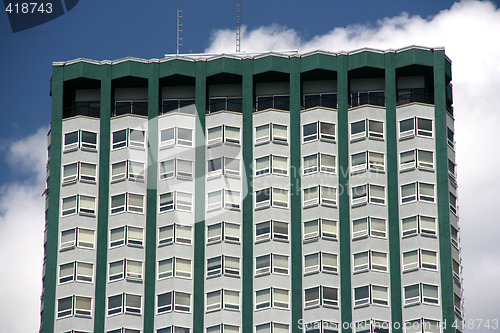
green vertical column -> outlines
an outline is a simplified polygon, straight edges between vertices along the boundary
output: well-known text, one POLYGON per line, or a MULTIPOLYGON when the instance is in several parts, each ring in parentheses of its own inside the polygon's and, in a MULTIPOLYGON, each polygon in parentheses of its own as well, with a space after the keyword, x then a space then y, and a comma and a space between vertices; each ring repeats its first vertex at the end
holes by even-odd
POLYGON ((290 159, 291 163, 290 182, 290 205, 291 223, 290 227, 291 233, 291 300, 292 320, 291 324, 292 332, 297 333, 301 332, 298 324, 302 316, 302 259, 301 206, 301 185, 300 162, 301 146, 300 127, 301 95, 300 72, 300 63, 301 59, 297 56, 290 59, 291 64, 290 79, 290 159))
MULTIPOLYGON (((340 261, 340 296, 341 322, 350 324, 352 319, 351 271, 350 256, 350 216, 349 193, 349 165, 348 98, 348 56, 341 53, 338 57, 337 90, 338 98, 338 149, 339 171, 339 184, 338 188, 339 200, 339 223, 340 261)), ((342 328, 343 333, 351 332, 351 328, 342 328)))
POLYGON ((449 196, 447 162, 447 135, 446 112, 446 86, 445 65, 446 59, 444 54, 444 50, 434 50, 434 84, 435 118, 436 168, 438 222, 439 234, 439 246, 441 285, 442 315, 443 321, 446 321, 446 326, 445 333, 454 332, 452 325, 454 318, 453 280, 452 273, 451 250, 450 225, 449 196))
POLYGON ((53 67, 53 72, 51 80, 52 104, 51 130, 49 191, 49 207, 47 215, 47 241, 45 245, 46 259, 45 257, 46 272, 43 281, 43 287, 44 295, 43 297, 44 307, 42 315, 42 333, 52 333, 54 330, 56 299, 57 271, 57 266, 59 231, 59 217, 60 195, 61 173, 62 143, 63 136, 62 129, 63 97, 63 86, 64 88, 63 75, 64 67, 53 67))
POLYGON ((193 307, 193 332, 204 332, 204 281, 205 259, 205 159, 205 117, 207 93, 206 82, 206 63, 203 61, 196 61, 196 69, 195 98, 197 114, 197 118, 195 133, 195 192, 194 196, 195 202, 194 248, 194 284, 193 307))
MULTIPOLYGON (((388 218, 389 248, 389 255, 390 277, 391 319, 392 323, 402 323, 401 284, 400 247, 399 222, 398 175, 397 144, 398 140, 397 135, 396 104, 397 93, 395 61, 396 56, 395 52, 385 53, 385 86, 386 108, 387 177, 388 218)), ((392 328, 393 333, 398 333, 402 332, 402 327, 397 326, 392 328)))
POLYGON ((252 170, 253 161, 253 64, 252 60, 246 58, 243 62, 242 94, 243 110, 242 149, 244 170, 246 177, 243 181, 246 182, 247 192, 243 199, 242 222, 242 315, 242 333, 253 333, 253 168, 252 170))
POLYGON ((95 303, 95 309, 94 332, 104 332, 105 326, 106 301, 107 265, 108 243, 108 227, 109 205, 109 185, 110 143, 110 120, 112 100, 111 65, 103 65, 102 70, 100 112, 99 161, 98 210, 97 243, 96 278, 95 303))
POLYGON ((144 333, 154 333, 155 306, 156 256, 157 202, 157 179, 158 141, 159 86, 159 65, 156 63, 150 63, 148 67, 149 71, 148 88, 148 145, 147 178, 146 236, 145 249, 145 272, 144 307, 144 333))

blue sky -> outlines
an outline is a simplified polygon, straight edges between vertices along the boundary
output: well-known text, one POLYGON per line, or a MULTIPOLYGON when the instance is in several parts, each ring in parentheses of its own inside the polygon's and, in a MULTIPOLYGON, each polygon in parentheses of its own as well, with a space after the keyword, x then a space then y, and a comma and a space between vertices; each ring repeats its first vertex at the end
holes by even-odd
MULTIPOLYGON (((497 244, 500 231, 497 212, 500 177, 492 175, 492 168, 500 163, 500 155, 491 153, 497 142, 500 117, 497 100, 500 89, 500 46, 496 39, 500 31, 499 0, 492 2, 464 0, 459 3, 448 0, 353 0, 349 1, 317 0, 299 1, 243 0, 242 22, 245 27, 242 39, 242 51, 297 49, 302 52, 317 49, 333 51, 351 50, 366 46, 384 49, 411 45, 444 46, 453 63, 453 74, 461 228, 461 241, 463 249, 466 307, 466 317, 474 319, 499 318, 498 305, 500 294, 497 278, 500 274, 500 249, 497 244)), ((0 267, 11 267, 12 274, 0 274, 0 285, 28 285, 20 292, 14 288, 0 288, 0 304, 0 323, 6 332, 33 332, 37 329, 43 247, 43 200, 40 196, 44 188, 45 136, 50 121, 51 103, 49 93, 52 62, 83 57, 100 60, 126 57, 159 58, 176 51, 176 9, 184 9, 184 45, 181 52, 230 52, 234 50, 235 0, 200 1, 161 0, 141 1, 120 0, 82 1, 65 15, 38 27, 13 34, 6 13, 0 13, 0 112, 3 118, 0 124, 0 267)), ((474 329, 478 332, 492 332, 488 330, 474 329)))

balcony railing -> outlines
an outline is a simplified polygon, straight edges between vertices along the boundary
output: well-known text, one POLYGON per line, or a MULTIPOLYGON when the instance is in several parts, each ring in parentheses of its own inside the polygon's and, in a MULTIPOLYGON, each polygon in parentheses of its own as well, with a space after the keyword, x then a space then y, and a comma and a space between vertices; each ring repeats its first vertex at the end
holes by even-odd
POLYGON ((259 96, 257 97, 257 101, 256 110, 259 111, 269 109, 289 110, 290 106, 289 95, 276 95, 272 96, 259 96))
POLYGON ((177 112, 186 114, 190 114, 194 115, 196 113, 195 98, 191 98, 189 99, 164 99, 162 105, 161 110, 161 114, 165 114, 171 112, 177 112))
POLYGON ((434 98, 433 94, 424 93, 422 89, 422 91, 416 90, 398 90, 397 104, 402 105, 411 103, 416 102, 428 104, 434 104, 434 98))
POLYGON ((227 111, 232 111, 242 113, 242 97, 213 97, 215 98, 210 98, 209 103, 208 113, 211 113, 224 110, 227 111))
POLYGON ((304 109, 316 107, 326 107, 334 109, 338 108, 337 107, 337 93, 324 93, 320 94, 304 94, 303 105, 304 109))
POLYGON ((350 103, 351 107, 363 105, 368 105, 385 106, 385 91, 367 91, 363 92, 351 92, 350 103))
POLYGON ((63 110, 63 119, 72 117, 77 116, 86 116, 96 118, 100 117, 100 102, 82 102, 84 103, 79 102, 76 106, 65 108, 63 110))
POLYGON ((118 116, 128 114, 132 114, 144 116, 148 116, 148 101, 116 101, 115 106, 112 113, 113 116, 118 116))

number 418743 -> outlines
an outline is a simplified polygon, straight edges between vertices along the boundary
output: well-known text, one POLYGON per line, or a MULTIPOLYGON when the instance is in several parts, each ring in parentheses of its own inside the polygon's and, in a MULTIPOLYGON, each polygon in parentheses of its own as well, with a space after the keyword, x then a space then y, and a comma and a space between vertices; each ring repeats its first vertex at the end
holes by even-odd
POLYGON ((52 3, 48 2, 49 3, 38 3, 33 2, 29 3, 9 3, 6 8, 6 12, 10 14, 14 13, 15 14, 45 13, 48 14, 52 13, 52 3))

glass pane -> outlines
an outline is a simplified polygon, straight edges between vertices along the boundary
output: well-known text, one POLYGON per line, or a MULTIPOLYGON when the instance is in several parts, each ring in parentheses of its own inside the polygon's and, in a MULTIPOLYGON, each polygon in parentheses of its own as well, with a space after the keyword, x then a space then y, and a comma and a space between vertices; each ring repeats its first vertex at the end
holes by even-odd
POLYGON ((240 134, 240 129, 236 127, 226 126, 225 127, 225 135, 226 139, 231 138, 229 139, 238 140, 239 142, 240 134))
POLYGON ((94 232, 93 230, 83 229, 78 229, 78 240, 80 241, 92 243, 94 242, 94 232))
POLYGON ((362 153, 358 153, 354 154, 351 156, 352 166, 363 165, 361 164, 366 164, 366 152, 360 152, 362 153))
POLYGON ((273 157, 273 168, 281 169, 283 170, 287 170, 288 168, 288 162, 287 164, 288 159, 286 157, 274 156, 273 157))
POLYGON ((191 237, 191 227, 189 226, 176 225, 176 229, 177 237, 188 238, 190 239, 191 237))
POLYGON ((316 123, 312 123, 304 125, 303 126, 303 134, 304 142, 317 139, 317 133, 318 129, 317 127, 317 123, 315 122, 316 123))
POLYGON ((417 150, 418 156, 418 161, 421 162, 432 164, 433 164, 433 152, 429 151, 419 150, 417 150))
POLYGON ((125 194, 119 194, 121 195, 112 196, 111 201, 111 207, 114 208, 125 205, 125 194))
POLYGON ((376 286, 372 286, 372 292, 373 298, 376 298, 386 300, 388 299, 388 288, 386 287, 376 286))
POLYGON ((337 266, 337 255, 328 253, 322 253, 322 261, 323 265, 325 265, 335 267, 337 266))
POLYGON ((383 132, 383 122, 375 121, 373 120, 369 120, 369 131, 372 132, 376 132, 382 134, 383 132))
POLYGON ((60 278, 68 276, 73 275, 74 269, 74 263, 70 263, 61 265, 60 266, 59 274, 60 278))
POLYGON ((382 186, 374 185, 370 185, 370 196, 373 197, 381 198, 385 198, 385 188, 382 186))
POLYGON ((273 139, 275 139, 277 137, 286 139, 287 137, 287 126, 275 124, 273 124, 273 139))
POLYGON ((173 237, 173 225, 169 226, 163 227, 159 229, 159 238, 162 239, 173 237))
POLYGON ((364 252, 362 252, 360 253, 354 254, 354 266, 358 266, 368 264, 368 257, 369 259, 368 251, 364 252))
POLYGON ((256 170, 258 175, 260 173, 258 172, 262 172, 265 169, 269 169, 270 164, 270 160, 269 156, 264 156, 266 157, 263 157, 256 159, 256 170))
POLYGON ((95 177, 96 175, 96 165, 92 164, 84 163, 82 161, 81 166, 81 171, 82 175, 93 176, 95 177))
POLYGON ((174 136, 175 128, 170 128, 161 131, 161 142, 165 142, 172 141, 174 140, 174 136))
POLYGON ((222 224, 220 223, 217 224, 208 226, 207 230, 208 236, 207 234, 208 238, 210 238, 216 236, 220 236, 222 233, 222 224))
POLYGON ((316 154, 312 155, 306 156, 303 158, 304 165, 304 169, 306 169, 317 166, 318 164, 318 155, 316 154))
POLYGON ((63 208, 62 206, 63 211, 74 208, 76 208, 77 197, 75 196, 71 196, 73 197, 63 198, 63 208))
POLYGON ((333 220, 323 219, 321 220, 322 226, 322 231, 325 232, 336 234, 337 232, 337 222, 333 220))
POLYGON ((403 232, 409 230, 416 229, 417 227, 417 217, 415 216, 407 218, 406 218, 402 220, 402 226, 403 232))
POLYGON ((312 220, 314 221, 310 221, 304 222, 304 234, 314 233, 315 232, 319 232, 319 229, 318 220, 312 220))
POLYGON ((141 228, 132 227, 128 227, 128 236, 129 240, 132 239, 138 240, 142 240, 143 238, 143 229, 141 228))
POLYGON ((189 144, 192 140, 192 129, 178 128, 178 140, 183 142, 181 143, 184 144, 189 144))
POLYGON ((403 254, 403 265, 406 265, 404 266, 414 263, 418 263, 418 251, 416 250, 412 251, 410 251, 403 254))
POLYGON ((130 140, 135 142, 144 144, 145 138, 145 132, 140 130, 130 129, 130 140))
POLYGON ((220 139, 222 138, 222 126, 217 126, 219 127, 216 127, 208 129, 208 140, 210 141, 220 139))
POLYGON ((424 250, 421 250, 422 260, 423 262, 431 264, 437 265, 437 256, 436 252, 424 250))
MULTIPOLYGON (((420 220, 421 228, 424 229, 432 230, 436 230, 436 227, 435 218, 423 216, 420 216, 420 220)), ((416 228, 416 223, 415 226, 416 228)))
POLYGON ((414 129, 414 118, 411 118, 407 119, 400 121, 400 133, 408 131, 413 131, 414 129))
POLYGON ((330 138, 334 137, 335 133, 335 124, 323 122, 321 122, 320 125, 320 133, 321 135, 325 135, 326 137, 330 138))
POLYGON ((222 201, 222 192, 221 190, 209 193, 208 194, 208 206, 211 207, 218 204, 219 202, 219 205, 222 201))
POLYGON ((365 231, 368 229, 368 225, 367 223, 368 219, 366 218, 361 218, 363 219, 358 219, 353 221, 353 233, 359 232, 361 231, 365 231))
POLYGON ((239 237, 240 233, 240 230, 239 225, 230 223, 226 223, 225 226, 225 232, 226 236, 239 237))
POLYGON ((275 301, 287 303, 288 303, 288 292, 287 290, 279 289, 273 289, 274 302, 275 301))
POLYGON ((414 183, 410 184, 402 185, 401 188, 401 193, 402 197, 414 196, 416 193, 416 184, 414 183))
POLYGON ((284 202, 288 202, 288 191, 286 190, 275 188, 273 188, 273 201, 276 200, 284 202))
POLYGON ((218 158, 210 160, 206 163, 208 163, 208 172, 212 172, 214 171, 221 170, 222 166, 222 158, 218 158))
POLYGON ((143 207, 143 195, 133 194, 129 193, 128 196, 129 202, 129 206, 143 207))
POLYGON ((179 160, 178 158, 177 163, 177 172, 179 173, 188 174, 192 174, 192 166, 193 162, 191 161, 183 160, 179 160))
POLYGON ((265 267, 269 267, 271 263, 271 256, 269 255, 263 255, 265 256, 256 257, 256 269, 264 268, 265 267))
POLYGON ((304 189, 304 202, 309 202, 307 201, 313 200, 318 198, 318 187, 311 187, 313 188, 304 189))
POLYGON ((71 164, 64 166, 63 175, 64 178, 74 176, 78 175, 77 174, 77 163, 72 163, 74 164, 71 164))
POLYGON ((365 132, 365 120, 364 120, 352 123, 351 124, 351 135, 359 134, 365 132))
POLYGON ((383 219, 373 218, 373 217, 370 219, 371 223, 371 229, 377 231, 385 232, 386 228, 385 227, 385 220, 383 219))
POLYGON ((321 166, 324 167, 335 168, 336 163, 335 160, 335 156, 326 154, 321 154, 321 166))
POLYGON ((66 146, 78 143, 78 131, 73 131, 75 132, 65 133, 64 138, 64 145, 66 146))
POLYGON ((266 137, 268 140, 270 132, 269 129, 269 124, 265 124, 267 125, 264 125, 256 127, 256 142, 258 142, 264 140, 266 137))
POLYGON ((429 285, 423 284, 422 287, 423 288, 422 293, 424 297, 427 297, 438 298, 438 287, 436 286, 429 285))
POLYGON ((419 183, 419 194, 433 197, 434 195, 434 185, 431 184, 419 183))
POLYGON ((310 288, 305 290, 305 302, 307 302, 315 300, 319 300, 319 287, 313 287, 315 288, 310 288))
POLYGON ((93 197, 86 196, 80 195, 80 208, 86 209, 95 210, 95 198, 93 197))
POLYGON ((400 164, 405 164, 410 163, 415 161, 414 150, 409 151, 400 153, 400 164))
POLYGON ((171 259, 167 259, 165 260, 159 261, 159 265, 158 268, 159 274, 167 272, 171 272, 173 269, 173 260, 171 259))
POLYGON ((319 265, 319 253, 315 253, 313 254, 305 255, 304 258, 304 264, 306 268, 319 265))
POLYGON ((372 262, 373 264, 387 266, 387 254, 385 253, 372 251, 372 262))

